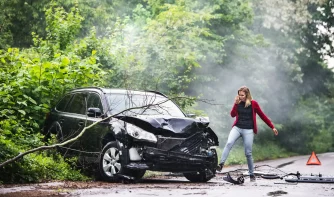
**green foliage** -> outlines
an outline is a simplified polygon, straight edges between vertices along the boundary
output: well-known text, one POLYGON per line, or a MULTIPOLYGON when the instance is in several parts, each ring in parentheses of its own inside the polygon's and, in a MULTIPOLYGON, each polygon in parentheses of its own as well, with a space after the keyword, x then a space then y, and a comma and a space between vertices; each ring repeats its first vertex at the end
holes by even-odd
MULTIPOLYGON (((15 156, 20 152, 42 145, 42 136, 40 131, 45 115, 49 109, 59 98, 64 92, 75 87, 94 85, 100 85, 104 75, 97 62, 96 51, 90 51, 90 53, 84 53, 85 49, 82 43, 76 43, 74 39, 80 27, 80 23, 81 19, 77 12, 74 8, 70 13, 66 13, 63 9, 50 7, 46 12, 48 23, 50 25, 47 29, 48 35, 45 40, 34 34, 34 38, 35 46, 28 49, 20 50, 16 48, 10 48, 5 51, 0 51, 0 59, 1 63, 0 72, 0 93, 2 101, 0 105, 0 132, 1 136, 0 147, 1 154, 0 163, 11 157, 15 156)), ((3 181, 39 181, 47 176, 58 179, 68 179, 71 174, 78 179, 82 176, 77 172, 69 169, 69 165, 59 158, 52 159, 52 157, 42 159, 46 155, 41 154, 26 156, 21 163, 15 163, 12 167, 7 169, 7 173, 13 173, 9 178, 3 181), (60 164, 54 171, 46 169, 47 166, 53 167, 59 163, 60 164)), ((88 42, 94 38, 94 35, 82 40, 88 42)), ((1 179, 6 178, 1 175, 1 179)))
MULTIPOLYGON (((83 175, 77 170, 72 168, 69 163, 72 163, 73 161, 67 162, 57 153, 53 151, 48 151, 41 153, 33 153, 26 156, 21 160, 7 165, 0 169, 1 177, 1 181, 5 183, 17 183, 36 182, 52 180, 88 180, 88 178, 83 175)), ((19 150, 20 143, 18 140, 14 141, 4 140, 2 137, 0 140, 0 155, 6 157, 1 157, 0 163, 4 159, 8 159, 14 155, 18 155, 23 150, 19 150)))
POLYGON ((333 141, 334 137, 332 120, 333 114, 333 99, 331 98, 328 99, 316 96, 314 96, 309 98, 300 100, 296 109, 291 112, 291 122, 284 125, 284 132, 281 133, 279 137, 281 138, 281 144, 289 150, 305 154, 314 151, 321 153, 321 152, 332 151, 334 146, 333 141))
POLYGON ((164 174, 162 172, 152 171, 146 171, 146 172, 143 178, 153 178, 157 176, 161 176, 164 174))
POLYGON ((15 0, 9 1, 1 0, 0 4, 2 11, 0 14, 1 27, 0 30, 0 49, 5 49, 9 47, 29 47, 32 43, 32 39, 31 32, 36 32, 44 36, 45 20, 43 8, 49 3, 49 0, 30 1, 22 0, 15 0))
MULTIPOLYGON (((276 144, 272 143, 266 143, 258 144, 255 142, 253 146, 253 149, 252 154, 254 162, 260 161, 287 157, 296 155, 295 153, 291 152, 289 152, 285 149, 276 144)), ((245 156, 243 144, 242 146, 241 141, 240 139, 232 149, 225 163, 225 165, 238 165, 247 164, 247 161, 245 156)), ((220 157, 223 150, 222 149, 218 149, 219 160, 220 162, 220 157)))
POLYGON ((253 150, 253 158, 255 161, 259 161, 273 159, 283 158, 287 157, 294 156, 297 154, 291 151, 287 151, 283 146, 283 148, 280 146, 274 143, 268 142, 270 143, 256 144, 254 145, 253 150))
POLYGON ((316 20, 316 24, 318 28, 317 30, 317 34, 318 38, 317 42, 320 46, 321 50, 321 54, 323 55, 324 59, 332 58, 334 55, 334 25, 334 9, 333 11, 334 5, 334 1, 332 0, 327 0, 322 6, 317 9, 320 12, 313 18, 316 20))
MULTIPOLYGON (((214 1, 205 2, 179 1, 175 1, 175 3, 166 4, 168 3, 148 2, 149 6, 138 4, 134 10, 132 15, 123 19, 118 19, 109 31, 109 36, 105 41, 104 49, 111 52, 110 57, 112 64, 110 79, 112 86, 117 87, 140 89, 148 89, 159 90, 170 95, 186 92, 190 89, 190 84, 207 80, 211 80, 210 76, 204 75, 200 75, 196 70, 207 69, 203 66, 212 63, 213 58, 218 60, 213 63, 219 62, 224 54, 223 46, 225 41, 233 37, 228 37, 232 31, 228 34, 224 34, 215 30, 211 23, 218 23, 218 20, 228 22, 232 28, 234 22, 228 19, 233 13, 228 13, 232 10, 221 11, 223 6, 214 1), (160 11, 151 10, 153 6, 160 11), (213 7, 212 4, 218 4, 213 7)), ((244 16, 244 21, 249 20, 249 15, 245 14, 250 11, 242 5, 241 10, 247 10, 238 12, 238 22, 242 23, 242 16, 244 16)), ((233 8, 237 8, 236 4, 233 8)))
POLYGON ((279 46, 286 51, 298 48, 298 51, 293 51, 289 54, 288 63, 293 63, 299 66, 299 83, 293 84, 293 93, 289 94, 291 99, 290 110, 285 110, 284 114, 288 116, 283 120, 284 122, 279 138, 282 145, 288 149, 299 153, 308 154, 312 151, 323 152, 333 150, 333 134, 331 126, 333 112, 332 108, 333 98, 331 94, 331 85, 334 81, 334 72, 328 68, 320 54, 324 45, 329 44, 316 34, 319 30, 317 26, 328 19, 324 17, 317 7, 322 5, 328 8, 328 0, 323 5, 321 1, 319 2, 312 2, 295 9, 304 9, 308 7, 308 15, 304 17, 305 22, 299 18, 294 19, 293 25, 300 27, 295 29, 291 32, 287 32, 284 34, 292 40, 291 44, 286 46, 290 49, 285 49, 285 47, 279 46), (295 36, 297 31, 298 37, 295 36))
POLYGON ((81 21, 84 19, 80 15, 77 8, 76 7, 72 8, 70 13, 67 13, 63 8, 59 7, 53 7, 57 5, 55 4, 50 8, 46 10, 46 24, 47 40, 52 43, 49 44, 55 44, 54 48, 62 50, 66 49, 67 45, 72 43, 80 30, 81 26, 81 21))

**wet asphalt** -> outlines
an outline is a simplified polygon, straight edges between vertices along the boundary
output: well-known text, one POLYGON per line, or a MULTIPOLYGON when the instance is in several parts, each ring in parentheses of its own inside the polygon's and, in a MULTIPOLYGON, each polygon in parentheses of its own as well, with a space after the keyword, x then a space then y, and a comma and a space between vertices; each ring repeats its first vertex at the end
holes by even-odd
POLYGON ((0 191, 0 197, 23 196, 73 196, 104 197, 109 196, 118 197, 125 196, 129 197, 136 196, 157 196, 161 197, 180 196, 215 196, 219 197, 224 196, 243 196, 247 197, 258 196, 296 196, 301 197, 334 196, 334 183, 313 183, 287 182, 286 180, 294 180, 297 176, 287 176, 282 178, 272 179, 265 179, 260 176, 264 174, 273 174, 281 177, 289 173, 300 173, 302 177, 310 177, 316 180, 320 176, 324 178, 334 179, 334 153, 326 153, 322 154, 317 154, 318 159, 322 165, 307 165, 310 155, 299 156, 281 159, 264 161, 255 163, 256 181, 252 183, 247 175, 246 165, 226 167, 212 179, 206 183, 191 183, 179 174, 167 174, 163 176, 140 180, 140 182, 127 184, 123 183, 87 182, 57 182, 36 184, 24 185, 11 185, 1 186, 0 191), (243 175, 246 180, 243 184, 237 185, 223 180, 227 172, 235 179, 243 175))

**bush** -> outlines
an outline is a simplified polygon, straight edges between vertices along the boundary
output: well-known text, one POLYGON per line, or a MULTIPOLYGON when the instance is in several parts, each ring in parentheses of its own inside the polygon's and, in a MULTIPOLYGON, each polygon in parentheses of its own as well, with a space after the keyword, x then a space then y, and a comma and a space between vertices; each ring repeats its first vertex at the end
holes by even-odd
MULTIPOLYGON (((81 18, 76 9, 71 9, 70 13, 66 13, 64 9, 51 7, 46 11, 47 25, 46 31, 48 36, 43 39, 33 33, 35 47, 21 50, 14 48, 10 48, 5 51, 0 50, 0 161, 1 163, 18 155, 20 153, 44 145, 43 138, 45 137, 40 133, 45 116, 49 109, 64 92, 75 87, 98 85, 102 84, 104 73, 99 67, 96 55, 96 51, 92 49, 87 49, 87 46, 81 43, 77 44, 74 39, 77 32, 80 27, 81 18), (86 56, 81 55, 86 48, 86 56)), ((36 153, 25 156, 23 159, 9 164, 0 169, 0 181, 5 183, 24 182, 36 182, 53 179, 62 180, 85 180, 86 178, 68 164, 55 151, 48 151, 48 153, 36 153)), ((94 33, 83 40, 96 40, 94 33)))
MULTIPOLYGON (((294 153, 288 152, 284 149, 273 143, 267 142, 269 143, 263 144, 253 144, 253 154, 252 152, 254 162, 259 161, 265 160, 272 159, 282 158, 290 156, 295 155, 294 153)), ((244 148, 242 144, 242 140, 240 139, 235 145, 230 152, 230 153, 225 163, 225 165, 236 165, 247 164, 247 162, 244 151, 244 148)), ((219 163, 221 160, 221 156, 223 149, 218 148, 217 151, 219 158, 219 163)))
MULTIPOLYGON (((54 151, 47 151, 45 152, 37 153, 33 153, 26 156, 20 160, 6 165, 2 168, 0 168, 1 179, 0 180, 3 183, 17 183, 38 182, 52 180, 88 180, 88 178, 81 174, 79 170, 73 169, 69 163, 65 161, 62 157, 54 151)), ((19 153, 14 144, 9 145, 5 146, 7 149, 7 151, 3 151, 5 147, 0 145, 2 152, 12 153, 10 155, 18 155, 19 153), (13 147, 10 151, 9 147, 13 147)), ((74 161, 70 161, 71 164, 74 161)))

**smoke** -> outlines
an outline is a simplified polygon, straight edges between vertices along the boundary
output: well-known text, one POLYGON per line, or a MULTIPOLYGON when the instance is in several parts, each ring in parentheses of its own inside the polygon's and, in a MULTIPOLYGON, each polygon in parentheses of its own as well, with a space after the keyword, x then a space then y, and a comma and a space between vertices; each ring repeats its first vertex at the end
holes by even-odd
MULTIPOLYGON (((218 134, 220 138, 226 138, 231 128, 233 121, 229 114, 239 87, 244 85, 250 88, 253 98, 257 100, 264 112, 279 129, 279 125, 287 121, 288 115, 296 104, 299 95, 295 85, 302 83, 302 75, 300 66, 293 60, 297 46, 288 42, 292 41, 286 33, 286 29, 290 24, 278 16, 285 15, 285 18, 293 18, 293 8, 286 6, 291 3, 287 3, 282 9, 275 7, 275 12, 256 13, 257 17, 252 25, 248 25, 248 28, 252 30, 254 34, 259 34, 264 36, 264 42, 260 45, 252 45, 242 44, 244 39, 239 35, 235 35, 235 40, 228 40, 225 44, 226 52, 226 56, 222 57, 224 64, 213 63, 217 60, 210 60, 202 65, 202 69, 197 71, 199 75, 210 75, 214 80, 205 83, 199 82, 192 85, 191 93, 197 95, 201 94, 203 99, 215 100, 215 102, 221 104, 219 107, 201 103, 198 107, 207 113, 211 121, 210 125, 218 134)), ((258 121, 259 133, 265 132, 268 128, 262 121, 258 121)), ((257 5, 258 4, 254 4, 254 12, 257 5)), ((305 20, 299 18, 300 21, 305 22, 305 20)), ((273 4, 269 6, 273 8, 273 4)))
MULTIPOLYGON (((211 121, 211 126, 222 138, 226 138, 231 128, 234 119, 230 117, 230 111, 233 105, 235 96, 237 95, 237 91, 241 86, 245 85, 250 88, 253 99, 257 100, 265 113, 270 117, 273 122, 278 124, 286 118, 286 111, 290 111, 290 107, 296 100, 292 93, 293 89, 290 84, 292 79, 279 69, 280 62, 275 60, 275 58, 270 58, 276 55, 266 48, 249 47, 253 50, 245 49, 241 50, 237 55, 227 54, 230 63, 223 67, 215 65, 207 65, 203 66, 207 73, 209 69, 213 73, 210 73, 216 80, 204 84, 202 83, 194 84, 192 87, 193 91, 198 94, 202 94, 203 99, 213 100, 217 103, 221 104, 219 107, 206 104, 199 104, 200 108, 207 113, 211 121), (247 54, 247 57, 242 57, 241 54, 247 54)), ((264 129, 264 125, 258 121, 259 133, 261 133, 264 129)))
MULTIPOLYGON (((300 95, 296 85, 302 83, 303 76, 300 67, 295 59, 296 54, 304 52, 305 48, 296 48, 296 40, 289 35, 296 30, 292 28, 293 24, 305 24, 309 19, 306 3, 302 5, 287 0, 281 1, 276 0, 264 1, 253 0, 253 8, 255 15, 253 24, 243 24, 241 29, 233 31, 230 26, 218 25, 216 32, 233 32, 233 37, 227 34, 223 44, 225 53, 220 56, 212 55, 217 53, 216 46, 207 49, 207 54, 203 54, 206 58, 196 57, 201 63, 201 68, 196 68, 196 76, 200 79, 191 84, 186 93, 194 96, 201 95, 201 99, 213 100, 217 105, 199 103, 198 108, 206 113, 210 118, 210 124, 220 138, 226 138, 234 120, 229 114, 239 87, 245 85, 250 88, 253 98, 258 101, 263 110, 277 127, 288 121, 288 115, 295 106, 300 95), (250 30, 252 34, 245 32, 238 32, 244 28, 250 30), (259 36, 251 36, 255 34, 263 35, 264 40, 258 39, 259 36)), ((145 86, 146 82, 140 81, 145 76, 144 80, 150 81, 159 85, 163 83, 160 88, 170 88, 170 84, 179 82, 165 80, 166 75, 173 80, 172 63, 178 62, 178 56, 186 56, 185 52, 193 50, 197 53, 203 45, 204 39, 186 37, 192 34, 178 34, 177 28, 171 28, 165 23, 170 22, 180 23, 182 28, 182 20, 177 20, 172 17, 161 24, 151 22, 151 26, 147 26, 149 13, 149 8, 137 7, 134 17, 117 27, 117 23, 113 24, 112 39, 110 50, 120 68, 124 68, 128 74, 134 76, 138 73, 142 76, 137 77, 138 81, 132 80, 134 87, 146 87, 153 90, 152 83, 145 86), (173 40, 169 38, 178 38, 173 40)), ((258 125, 259 134, 266 132, 268 128, 260 119, 258 125)), ((195 1, 198 7, 205 5, 207 1, 195 1)), ((180 67, 178 72, 184 68, 180 67)))
MULTIPOLYGON (((279 131, 280 132, 279 139, 286 148, 290 147, 292 151, 307 151, 307 146, 303 141, 312 141, 312 135, 307 134, 313 127, 315 123, 310 123, 315 117, 311 115, 308 109, 304 109, 310 100, 306 103, 300 103, 303 95, 313 93, 317 91, 321 92, 325 82, 320 76, 325 76, 322 71, 318 62, 310 63, 312 59, 310 52, 300 44, 297 36, 302 34, 302 29, 310 19, 309 12, 306 13, 308 3, 298 6, 299 1, 295 4, 272 1, 261 1, 263 5, 254 4, 255 18, 254 23, 247 27, 255 34, 263 35, 265 41, 263 45, 252 45, 242 44, 243 38, 237 36, 241 35, 235 35, 235 40, 228 40, 224 45, 226 49, 226 55, 222 57, 223 63, 219 64, 213 59, 202 64, 202 69, 197 70, 198 75, 210 75, 214 80, 207 82, 198 82, 192 85, 191 94, 198 95, 202 95, 203 99, 215 100, 220 106, 212 106, 208 104, 202 103, 198 106, 201 110, 205 111, 210 118, 210 126, 218 133, 220 140, 225 142, 234 120, 229 114, 239 87, 245 85, 250 88, 253 98, 257 100, 265 114, 269 117, 279 131), (308 123, 305 119, 306 117, 300 114, 309 114, 308 123), (289 137, 289 139, 283 139, 289 137)), ((264 122, 258 118, 258 138, 272 133, 264 122)), ((317 134, 318 130, 313 132, 317 134)), ((263 137, 263 139, 271 139, 263 137)))
MULTIPOLYGON (((240 86, 245 85, 250 88, 253 98, 258 101, 264 112, 271 118, 274 123, 282 123, 286 118, 285 114, 289 111, 296 100, 295 90, 293 84, 301 81, 300 70, 299 66, 288 61, 292 58, 293 50, 293 46, 289 47, 281 47, 280 45, 285 44, 287 37, 282 33, 270 35, 277 30, 270 29, 270 27, 282 28, 284 24, 267 26, 271 22, 278 23, 275 20, 271 21, 255 21, 252 27, 248 24, 248 29, 252 29, 254 34, 264 34, 265 41, 262 45, 250 44, 244 42, 246 34, 234 32, 234 40, 232 38, 224 42, 225 55, 223 54, 219 57, 209 54, 217 54, 214 47, 210 48, 205 59, 201 60, 201 68, 196 69, 196 75, 205 77, 209 76, 210 80, 204 82, 200 80, 193 83, 187 91, 188 95, 202 95, 202 99, 212 100, 219 105, 212 105, 201 103, 200 102, 198 108, 202 110, 210 117, 211 123, 211 127, 217 132, 220 137, 226 137, 234 120, 229 115, 235 97, 240 86), (217 63, 222 59, 224 63, 217 63)), ((176 41, 180 44, 174 48, 169 48, 164 41, 167 37, 158 37, 167 33, 171 34, 175 33, 175 29, 170 29, 165 25, 152 25, 156 29, 149 34, 144 34, 142 28, 147 24, 140 20, 146 18, 148 11, 141 7, 136 7, 137 21, 128 21, 123 28, 114 27, 114 29, 120 29, 119 33, 114 31, 110 51, 116 58, 120 68, 126 68, 129 76, 133 76, 137 73, 146 73, 146 79, 158 83, 159 79, 153 78, 163 78, 168 69, 163 74, 160 71, 167 68, 170 62, 177 62, 177 51, 181 53, 188 50, 192 47, 201 47, 201 44, 192 46, 188 46, 197 40, 191 40, 183 34, 176 41)), ((267 127, 260 123, 259 134, 267 127)), ((226 32, 227 30, 223 27, 215 32, 226 32)), ((145 83, 138 81, 134 81, 133 86, 145 83)), ((192 49, 197 52, 201 50, 198 48, 192 49)), ((255 38, 249 38, 255 42, 255 38)), ((198 42, 203 40, 197 39, 198 42)))

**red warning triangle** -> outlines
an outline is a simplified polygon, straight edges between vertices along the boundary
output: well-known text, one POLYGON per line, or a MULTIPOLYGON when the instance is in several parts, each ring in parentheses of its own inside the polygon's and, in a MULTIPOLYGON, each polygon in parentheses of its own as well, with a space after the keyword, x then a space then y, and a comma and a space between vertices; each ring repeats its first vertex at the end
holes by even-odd
POLYGON ((313 151, 307 162, 307 165, 321 165, 321 162, 320 161, 314 152, 315 151, 313 151))

